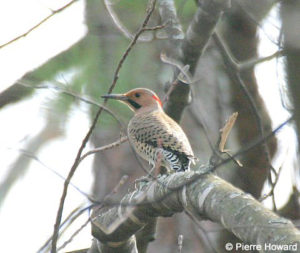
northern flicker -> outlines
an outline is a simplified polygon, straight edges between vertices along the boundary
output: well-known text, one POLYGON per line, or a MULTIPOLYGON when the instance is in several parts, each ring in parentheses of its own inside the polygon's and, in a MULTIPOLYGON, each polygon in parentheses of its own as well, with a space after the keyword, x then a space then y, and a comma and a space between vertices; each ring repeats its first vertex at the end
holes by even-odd
POLYGON ((121 101, 129 106, 133 110, 135 114, 128 124, 128 137, 136 152, 143 158, 153 165, 153 169, 158 163, 166 168, 169 172, 189 170, 191 162, 195 163, 195 158, 189 142, 181 127, 163 111, 162 103, 158 96, 151 90, 144 88, 136 88, 124 94, 113 94, 101 96, 104 98, 116 99, 121 101))

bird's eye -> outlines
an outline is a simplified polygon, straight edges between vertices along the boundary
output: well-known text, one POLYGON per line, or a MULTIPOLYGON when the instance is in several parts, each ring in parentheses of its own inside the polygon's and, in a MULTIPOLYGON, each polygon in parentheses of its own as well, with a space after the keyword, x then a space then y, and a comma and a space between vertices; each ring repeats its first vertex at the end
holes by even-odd
POLYGON ((135 97, 138 98, 141 96, 140 93, 135 93, 135 97))

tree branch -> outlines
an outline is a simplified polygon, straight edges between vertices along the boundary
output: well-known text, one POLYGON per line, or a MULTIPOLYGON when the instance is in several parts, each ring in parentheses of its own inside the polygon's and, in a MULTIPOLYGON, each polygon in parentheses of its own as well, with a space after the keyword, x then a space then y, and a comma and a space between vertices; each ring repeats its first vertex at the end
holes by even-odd
MULTIPOLYGON (((204 50, 206 45, 212 34, 218 21, 222 14, 223 10, 227 9, 230 5, 230 0, 204 0, 201 6, 199 6, 188 28, 185 38, 181 43, 181 47, 178 50, 177 56, 181 56, 178 60, 182 61, 183 65, 189 65, 189 69, 193 76, 198 60, 204 50)), ((165 112, 171 117, 178 122, 180 121, 184 108, 191 102, 190 91, 190 86, 187 84, 176 80, 176 84, 172 88, 167 101, 164 106, 165 112)), ((176 73, 175 73, 174 79, 178 78, 176 73)), ((169 35, 170 38, 173 35, 169 35)))
MULTIPOLYGON (((187 184, 194 177, 199 177, 199 173, 193 172, 185 172, 159 177, 160 183, 154 182, 139 184, 136 190, 124 196, 121 202, 131 204, 128 206, 117 206, 107 210, 100 210, 92 216, 92 233, 94 237, 101 241, 101 245, 113 245, 116 253, 119 246, 132 241, 136 232, 145 226, 151 218, 161 216, 170 216, 176 213, 185 210, 189 211, 198 220, 204 217, 221 224, 227 229, 233 233, 242 240, 256 245, 275 244, 279 245, 300 244, 300 233, 289 220, 280 217, 264 207, 256 200, 251 196, 238 189, 215 175, 209 174, 203 175, 196 181, 191 184, 187 184), (110 230, 108 234, 103 231, 115 225, 112 223, 122 220, 119 226, 114 230, 110 230), (187 185, 184 187, 177 188, 181 185, 187 185), (167 197, 162 199, 164 195, 168 195, 167 197), (168 185, 167 189, 164 185, 168 185)), ((121 250, 117 252, 128 252, 121 250)), ((103 251, 103 253, 111 251, 103 251)))
POLYGON ((120 145, 121 144, 127 141, 128 140, 128 136, 123 136, 125 137, 122 137, 118 140, 112 143, 96 148, 91 150, 87 152, 83 155, 81 156, 80 161, 81 161, 87 157, 88 156, 92 154, 98 153, 98 152, 113 148, 120 145))
POLYGON ((23 37, 25 37, 30 33, 36 29, 51 18, 56 14, 61 12, 75 3, 78 0, 73 0, 68 3, 60 8, 51 12, 51 14, 47 16, 38 23, 29 29, 29 30, 13 39, 1 45, 0 44, 0 49, 22 38, 23 37))
MULTIPOLYGON (((132 34, 120 20, 118 16, 112 7, 112 5, 109 0, 104 0, 104 5, 107 11, 117 28, 126 38, 131 40, 134 38, 134 34, 132 34)), ((153 40, 153 35, 143 35, 145 36, 141 36, 138 38, 138 42, 149 42, 153 40)))
POLYGON ((194 74, 198 60, 204 50, 207 43, 214 31, 217 23, 223 12, 225 10, 230 7, 231 1, 229 0, 204 0, 198 8, 196 13, 191 23, 188 28, 185 39, 182 46, 183 54, 183 61, 184 65, 190 65, 190 70, 192 74, 194 74))
POLYGON ((178 19, 175 4, 173 0, 159 0, 158 3, 158 9, 162 23, 166 24, 165 31, 167 35, 168 40, 165 42, 168 44, 167 49, 169 51, 168 54, 172 57, 178 59, 180 59, 182 56, 181 44, 184 38, 184 35, 181 24, 178 19))
POLYGON ((268 56, 264 57, 257 58, 246 61, 239 63, 238 64, 238 68, 237 66, 238 71, 243 71, 248 70, 254 67, 258 64, 271 60, 278 57, 285 56, 285 51, 283 50, 279 50, 274 53, 268 56))

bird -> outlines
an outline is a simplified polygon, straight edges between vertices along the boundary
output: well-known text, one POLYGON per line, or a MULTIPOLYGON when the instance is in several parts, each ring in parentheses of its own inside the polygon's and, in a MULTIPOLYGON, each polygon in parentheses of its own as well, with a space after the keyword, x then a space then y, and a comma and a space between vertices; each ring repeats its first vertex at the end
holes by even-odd
POLYGON ((135 88, 123 94, 111 94, 103 95, 102 98, 119 100, 127 105, 134 113, 134 115, 128 123, 127 132, 129 140, 137 154, 147 161, 153 166, 151 172, 158 164, 166 168, 168 173, 186 171, 190 170, 191 163, 195 163, 196 159, 187 136, 177 122, 176 122, 163 111, 162 103, 158 96, 151 90, 146 88, 135 88))

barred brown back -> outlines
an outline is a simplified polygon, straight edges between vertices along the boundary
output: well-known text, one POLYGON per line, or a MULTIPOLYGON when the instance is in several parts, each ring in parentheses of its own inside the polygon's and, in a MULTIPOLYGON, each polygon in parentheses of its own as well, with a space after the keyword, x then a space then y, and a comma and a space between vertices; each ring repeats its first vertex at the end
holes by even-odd
POLYGON ((157 154, 161 152, 162 158, 160 162, 168 169, 174 169, 178 171, 189 169, 190 162, 194 159, 194 155, 189 142, 185 134, 179 125, 161 110, 156 110, 149 113, 142 113, 134 116, 129 123, 128 132, 130 140, 138 154, 142 157, 147 160, 153 165, 155 165, 157 158, 157 154))

